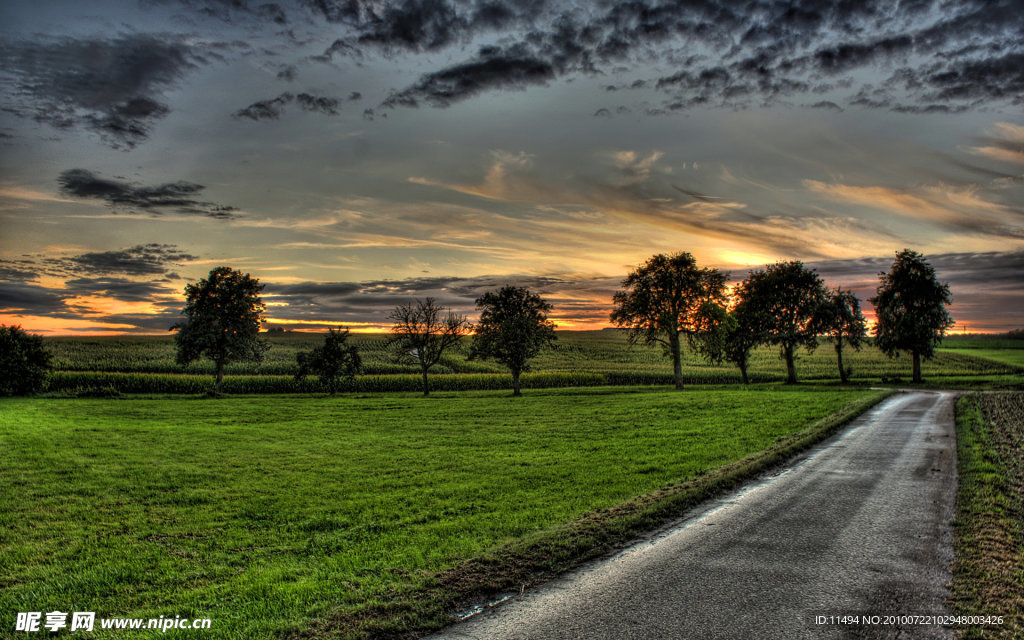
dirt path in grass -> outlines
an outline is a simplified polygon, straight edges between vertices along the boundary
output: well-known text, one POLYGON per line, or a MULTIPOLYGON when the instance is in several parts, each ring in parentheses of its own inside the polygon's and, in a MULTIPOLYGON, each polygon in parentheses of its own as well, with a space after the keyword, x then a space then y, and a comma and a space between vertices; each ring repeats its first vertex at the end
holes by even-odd
POLYGON ((956 475, 952 392, 914 392, 894 396, 856 420, 844 433, 811 451, 790 469, 704 507, 686 520, 616 554, 474 616, 430 638, 518 639, 835 638, 951 638, 948 627, 907 616, 945 615, 956 475))

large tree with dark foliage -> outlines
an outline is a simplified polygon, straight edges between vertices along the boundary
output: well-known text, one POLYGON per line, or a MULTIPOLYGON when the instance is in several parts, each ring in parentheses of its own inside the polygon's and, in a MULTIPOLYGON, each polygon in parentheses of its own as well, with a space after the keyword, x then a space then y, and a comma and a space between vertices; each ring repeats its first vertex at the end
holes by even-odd
POLYGON ((0 325, 0 396, 25 395, 36 393, 43 390, 50 370, 52 357, 45 347, 40 336, 27 333, 18 326, 0 325))
POLYGON ((857 296, 851 291, 838 288, 827 294, 818 312, 817 322, 819 332, 832 338, 834 342, 841 383, 848 382, 850 370, 843 365, 843 348, 845 344, 858 351, 866 336, 866 325, 857 296))
POLYGON ((171 327, 171 332, 176 330, 177 362, 183 367, 204 356, 214 361, 216 380, 215 392, 220 393, 222 387, 224 367, 232 362, 241 361, 261 362, 268 345, 258 337, 263 318, 265 306, 259 294, 264 287, 259 280, 228 267, 218 267, 209 272, 208 278, 185 286, 186 305, 181 312, 187 319, 171 327))
POLYGON ((393 310, 389 317, 393 324, 387 346, 393 353, 397 362, 417 364, 422 374, 423 396, 429 395, 428 371, 441 360, 444 353, 456 345, 473 329, 467 318, 437 304, 433 298, 428 298, 411 303, 400 305, 393 310))
POLYGON ((310 351, 297 353, 298 370, 295 377, 298 381, 311 374, 317 376, 321 384, 328 390, 331 395, 335 394, 343 381, 352 381, 362 368, 362 362, 356 346, 347 343, 350 330, 329 328, 324 340, 324 344, 310 351))
POLYGON ((945 333, 954 323, 945 306, 952 303, 948 284, 939 282, 933 269, 921 254, 909 249, 897 253, 889 273, 880 272, 880 283, 876 291, 876 296, 869 300, 875 308, 876 322, 874 331, 877 346, 891 358, 902 352, 910 352, 913 358, 913 382, 921 382, 921 359, 930 359, 945 333))
POLYGON ((795 350, 801 345, 811 352, 817 345, 816 315, 826 295, 824 283, 815 271, 806 268, 801 261, 782 261, 769 266, 765 269, 752 272, 738 287, 737 292, 740 303, 746 305, 747 311, 758 324, 757 331, 767 343, 780 346, 780 354, 786 363, 788 384, 797 383, 795 364, 795 350))
POLYGON ((620 327, 628 328, 631 345, 640 342, 661 345, 672 360, 675 389, 683 389, 681 346, 683 335, 694 346, 712 325, 708 323, 710 307, 725 304, 725 282, 728 275, 715 269, 698 267, 695 258, 687 251, 671 255, 657 254, 629 274, 622 283, 623 290, 614 294, 611 322, 620 327))
POLYGON ((482 313, 476 327, 470 354, 470 358, 492 359, 507 367, 513 375, 513 396, 521 396, 520 374, 529 370, 529 361, 555 340, 554 323, 547 319, 547 313, 553 308, 538 295, 522 287, 506 286, 496 291, 488 292, 475 301, 482 313))

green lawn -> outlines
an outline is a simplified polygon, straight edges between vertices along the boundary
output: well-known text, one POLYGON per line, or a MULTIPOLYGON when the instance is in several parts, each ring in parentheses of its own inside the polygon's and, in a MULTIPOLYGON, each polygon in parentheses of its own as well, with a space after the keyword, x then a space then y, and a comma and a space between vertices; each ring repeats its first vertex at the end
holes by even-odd
MULTIPOLYGON (((648 389, 537 390, 518 400, 498 392, 329 398, 286 396, 204 400, 181 398, 81 399, 12 399, 0 404, 0 609, 3 627, 12 630, 15 611, 95 611, 99 617, 115 616, 212 618, 213 628, 190 637, 247 639, 287 635, 309 626, 373 616, 397 602, 415 602, 437 573, 510 543, 748 456, 873 392, 829 389, 702 389, 679 393, 648 389)), ((132 638, 151 637, 140 630, 132 638)))

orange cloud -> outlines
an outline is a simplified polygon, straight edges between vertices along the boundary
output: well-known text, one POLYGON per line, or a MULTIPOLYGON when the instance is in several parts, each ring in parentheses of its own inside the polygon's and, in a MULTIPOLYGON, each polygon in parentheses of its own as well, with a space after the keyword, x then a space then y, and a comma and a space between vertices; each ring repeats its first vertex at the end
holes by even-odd
POLYGON ((56 318, 45 316, 0 313, 0 324, 9 325, 20 325, 28 332, 49 335, 106 335, 135 330, 135 325, 105 322, 101 320, 85 318, 79 319, 56 318))
POLYGON ((816 180, 804 180, 803 184, 810 191, 836 202, 858 205, 926 221, 953 223, 976 223, 980 214, 994 221, 1007 222, 1012 221, 1012 210, 1005 205, 987 200, 980 196, 978 187, 974 185, 962 187, 940 184, 904 190, 879 186, 860 187, 838 183, 827 184, 816 180))

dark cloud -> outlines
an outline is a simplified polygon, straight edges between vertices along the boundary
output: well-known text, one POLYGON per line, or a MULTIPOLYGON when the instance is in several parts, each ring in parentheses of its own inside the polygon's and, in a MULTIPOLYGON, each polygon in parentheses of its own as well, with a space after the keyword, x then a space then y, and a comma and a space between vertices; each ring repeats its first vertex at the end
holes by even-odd
POLYGON ((254 103, 233 113, 231 116, 237 119, 249 119, 255 121, 274 119, 279 119, 284 111, 284 107, 296 98, 293 94, 286 92, 274 98, 260 101, 254 103))
POLYGON ((828 74, 834 74, 844 72, 882 60, 891 61, 894 56, 900 55, 910 52, 915 41, 908 35, 898 35, 861 43, 855 43, 846 42, 818 50, 813 56, 817 69, 828 74))
POLYGON ((61 192, 66 195, 80 198, 97 199, 107 202, 113 209, 142 210, 155 214, 172 213, 203 216, 221 219, 233 218, 237 209, 231 207, 195 199, 206 188, 199 184, 181 181, 149 187, 103 178, 92 172, 84 169, 71 169, 62 173, 58 180, 61 192))
POLYGON ((339 100, 335 98, 322 96, 318 96, 307 93, 301 93, 296 96, 297 105, 303 110, 322 113, 328 115, 338 115, 339 100))
POLYGON ((357 60, 363 58, 362 48, 342 39, 337 39, 321 55, 311 56, 311 59, 318 62, 329 63, 337 56, 348 57, 357 60))
POLYGON ((842 107, 831 101, 820 101, 808 106, 819 109, 823 109, 839 111, 843 111, 842 107))
POLYGON ((353 30, 352 36, 336 40, 324 56, 361 54, 367 46, 386 52, 451 50, 488 30, 499 30, 506 36, 499 46, 487 46, 475 56, 424 74, 415 84, 391 93, 382 106, 446 106, 484 92, 542 84, 571 73, 615 73, 632 70, 638 62, 661 61, 677 65, 676 71, 660 77, 604 86, 609 90, 652 87, 672 95, 661 107, 647 108, 650 113, 667 113, 704 105, 744 107, 772 103, 806 93, 831 94, 817 105, 857 106, 917 113, 963 110, 990 99, 1021 103, 1024 42, 1018 2, 970 2, 949 4, 938 11, 931 0, 897 3, 876 1, 832 3, 819 0, 773 3, 726 0, 668 3, 649 0, 595 4, 566 10, 565 6, 546 2, 410 0, 379 6, 361 2, 314 3, 322 15, 353 30), (915 69, 894 72, 885 85, 885 96, 868 97, 850 74, 859 71, 903 67, 913 56, 915 69), (671 44, 706 50, 709 54, 680 53, 671 44), (831 95, 852 87, 852 96, 831 95))
POLYGON ((174 245, 151 243, 120 250, 87 253, 64 257, 48 257, 40 255, 26 255, 14 260, 0 260, 0 311, 75 320, 87 319, 127 326, 126 332, 164 330, 175 321, 181 306, 181 299, 167 287, 181 279, 170 268, 198 259, 174 245), (155 314, 99 315, 95 309, 80 298, 103 298, 124 302, 145 302, 159 311, 155 314), (62 279, 63 285, 56 287, 28 282, 44 275, 62 279))
POLYGON ((368 4, 360 0, 300 0, 300 3, 316 14, 330 22, 335 23, 358 24, 370 10, 364 6, 368 4))
POLYGON ((120 333, 166 331, 169 326, 179 319, 181 300, 168 298, 168 290, 159 288, 155 283, 139 282, 116 278, 98 279, 69 280, 67 288, 59 289, 30 284, 0 282, 0 311, 35 316, 43 316, 75 321, 80 321, 85 319, 122 326, 111 330, 120 333), (124 302, 148 302, 160 311, 150 314, 115 314, 99 315, 95 309, 76 301, 79 296, 100 296, 124 302))
POLYGON ((35 261, 27 258, 19 258, 17 259, 0 259, 0 281, 23 282, 35 279, 38 275, 38 269, 35 261))
POLYGON ((489 90, 500 89, 522 89, 529 85, 543 84, 555 77, 555 68, 550 62, 527 54, 522 49, 506 50, 495 47, 485 47, 474 60, 425 75, 414 85, 391 95, 384 101, 383 106, 418 106, 422 101, 432 106, 443 107, 489 90))
POLYGON ((339 39, 327 49, 322 57, 328 59, 336 55, 354 55, 366 48, 374 48, 388 55, 399 51, 422 52, 438 51, 454 45, 467 42, 477 33, 504 30, 520 25, 529 24, 542 14, 547 4, 546 0, 482 0, 476 1, 450 0, 399 0, 388 3, 374 3, 357 0, 304 0, 304 4, 329 22, 343 24, 353 29, 354 33, 350 38, 339 39))
POLYGON ((123 274, 132 276, 161 275, 169 273, 168 266, 177 265, 198 259, 198 257, 181 251, 176 245, 152 243, 114 251, 92 252, 62 259, 63 264, 83 273, 94 274, 123 274))
POLYGON ((443 48, 454 43, 467 32, 469 25, 452 4, 443 0, 405 0, 399 2, 382 4, 379 13, 371 11, 360 26, 362 32, 358 38, 358 43, 380 46, 386 50, 395 47, 415 51, 431 51, 443 48))
POLYGON ((170 269, 199 258, 185 252, 175 245, 151 243, 118 250, 92 252, 62 257, 51 257, 35 254, 27 254, 15 259, 0 259, 0 280, 25 282, 44 276, 63 278, 78 278, 90 276, 125 276, 132 277, 163 276, 158 281, 171 282, 181 278, 170 269))
POLYGON ((10 282, 0 282, 0 311, 11 313, 18 313, 30 315, 49 315, 65 310, 64 300, 66 296, 58 290, 54 290, 36 285, 10 282))
POLYGON ((66 281, 64 292, 74 296, 101 296, 127 302, 146 302, 166 293, 166 289, 156 282, 141 282, 123 278, 105 277, 107 278, 79 278, 66 281))
POLYGON ((1024 51, 1018 51, 1001 56, 983 60, 971 60, 952 63, 945 68, 929 75, 925 83, 932 89, 924 93, 924 100, 937 102, 956 101, 970 101, 1012 99, 1014 104, 1024 104, 1024 51))
POLYGON ((182 41, 141 34, 135 34, 107 40, 93 39, 66 39, 0 43, 0 57, 5 71, 0 86, 4 86, 9 111, 63 130, 81 126, 97 133, 112 147, 129 149, 146 139, 154 122, 167 114, 170 108, 161 101, 163 92, 173 87, 190 71, 207 62, 207 58, 182 41))
POLYGON ((230 23, 244 20, 248 20, 284 26, 290 23, 288 14, 282 6, 276 3, 250 2, 246 0, 140 0, 144 4, 177 5, 193 13, 206 18, 212 18, 230 23))
POLYGON ((280 69, 277 74, 277 78, 290 82, 294 81, 298 77, 298 72, 297 68, 293 65, 286 65, 280 69))
POLYGON ((259 5, 256 9, 256 13, 262 20, 268 20, 278 25, 286 25, 289 21, 287 15, 280 5, 273 3, 267 3, 259 5))
POLYGON ((273 314, 280 319, 316 319, 328 322, 362 322, 388 324, 387 316, 397 305, 429 296, 460 313, 472 316, 476 314, 475 300, 487 292, 505 285, 524 286, 542 295, 555 306, 554 316, 605 320, 608 314, 607 305, 593 300, 603 298, 610 300, 621 279, 604 277, 511 275, 506 276, 448 277, 428 277, 375 281, 319 283, 312 282, 284 285, 267 284, 265 292, 268 298, 285 305, 274 305, 273 314))
POLYGON ((317 112, 331 116, 338 115, 339 99, 331 97, 319 96, 308 93, 300 93, 296 95, 286 92, 274 98, 257 102, 235 112, 232 116, 236 119, 249 119, 255 121, 278 119, 284 114, 285 107, 294 102, 304 111, 317 112))

